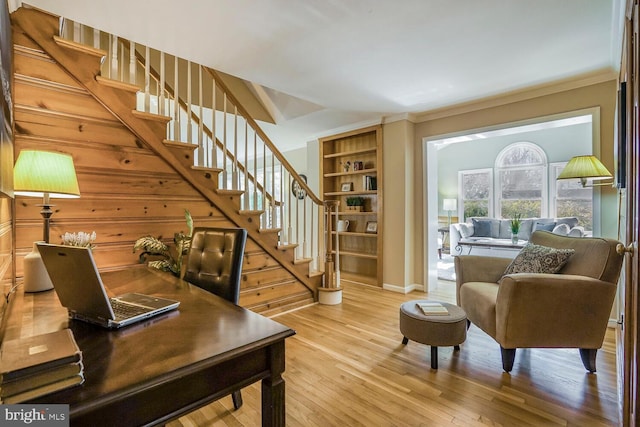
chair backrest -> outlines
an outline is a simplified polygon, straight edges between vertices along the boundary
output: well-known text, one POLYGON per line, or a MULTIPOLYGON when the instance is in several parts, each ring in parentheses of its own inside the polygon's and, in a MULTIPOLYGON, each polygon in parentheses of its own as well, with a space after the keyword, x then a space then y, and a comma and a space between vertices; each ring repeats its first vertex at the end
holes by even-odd
POLYGON ((195 285, 221 297, 235 304, 238 303, 240 287, 240 283, 244 252, 247 236, 247 230, 239 228, 216 228, 196 227, 193 232, 191 246, 188 253, 186 265, 185 280, 195 285))
POLYGON ((612 239, 596 237, 574 237, 564 236, 545 231, 538 230, 531 234, 530 242, 539 245, 560 249, 574 249, 575 253, 571 256, 566 264, 558 273, 563 274, 572 274, 586 276, 612 283, 617 283, 620 273, 624 257, 616 252, 616 247, 619 241, 612 239))

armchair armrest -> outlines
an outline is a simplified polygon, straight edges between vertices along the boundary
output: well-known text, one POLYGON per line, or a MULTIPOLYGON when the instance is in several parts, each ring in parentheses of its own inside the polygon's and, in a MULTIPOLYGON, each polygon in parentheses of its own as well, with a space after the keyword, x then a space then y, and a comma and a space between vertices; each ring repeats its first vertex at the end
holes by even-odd
POLYGON ((459 290, 463 283, 470 282, 484 282, 497 283, 503 275, 506 268, 512 260, 508 258, 498 257, 490 257, 467 255, 461 255, 454 258, 454 262, 456 277, 456 296, 458 304, 460 303, 459 298, 459 290))
POLYGON ((584 276, 555 274, 538 274, 520 273, 505 276, 500 282, 496 304, 496 341, 505 348, 532 347, 570 347, 590 349, 601 348, 616 290, 615 284, 584 276))

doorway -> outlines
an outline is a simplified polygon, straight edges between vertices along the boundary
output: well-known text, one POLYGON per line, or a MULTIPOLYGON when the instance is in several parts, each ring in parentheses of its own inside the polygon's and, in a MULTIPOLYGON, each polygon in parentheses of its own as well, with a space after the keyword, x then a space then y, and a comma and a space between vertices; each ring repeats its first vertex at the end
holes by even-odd
MULTIPOLYGON (((427 260, 424 273, 425 291, 433 290, 437 286, 438 274, 438 238, 443 235, 438 230, 443 228, 442 219, 448 217, 448 213, 443 208, 444 199, 459 198, 461 190, 458 185, 458 171, 494 167, 495 159, 501 149, 513 142, 535 140, 546 151, 549 162, 565 162, 575 155, 592 154, 599 156, 600 139, 599 134, 599 108, 591 108, 561 114, 536 118, 524 121, 426 138, 423 141, 424 200, 423 249, 427 260), (568 137, 567 131, 573 127, 582 126, 575 137, 568 137), (575 140, 567 143, 567 139, 575 140)), ((595 190, 593 202, 593 235, 601 235, 600 192, 595 190)), ((453 215, 454 221, 464 222, 464 214, 460 200, 457 202, 458 211, 453 215)))

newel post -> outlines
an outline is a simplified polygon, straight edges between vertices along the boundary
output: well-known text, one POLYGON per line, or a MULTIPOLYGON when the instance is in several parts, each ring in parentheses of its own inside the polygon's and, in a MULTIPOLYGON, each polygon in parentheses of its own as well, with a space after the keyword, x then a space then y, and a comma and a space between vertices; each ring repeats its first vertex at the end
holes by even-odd
MULTIPOLYGON (((334 251, 333 232, 333 216, 337 214, 340 201, 334 200, 324 201, 325 249, 325 265, 323 286, 318 289, 318 301, 322 304, 333 305, 341 303, 342 299, 342 290, 338 279, 340 275, 336 269, 336 264, 335 259, 339 260, 338 243, 335 244, 336 250, 334 251)), ((336 240, 338 238, 336 233, 336 240)))

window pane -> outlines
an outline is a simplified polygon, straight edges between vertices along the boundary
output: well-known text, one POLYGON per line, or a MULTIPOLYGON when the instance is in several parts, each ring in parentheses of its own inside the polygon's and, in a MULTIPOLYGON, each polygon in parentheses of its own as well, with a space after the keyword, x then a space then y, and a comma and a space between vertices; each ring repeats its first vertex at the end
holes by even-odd
POLYGON ((578 226, 582 226, 588 231, 592 230, 592 200, 557 200, 557 217, 578 217, 578 226))
POLYGON ((499 166, 506 167, 528 165, 540 165, 545 163, 545 159, 542 158, 539 153, 527 146, 520 145, 510 149, 505 153, 499 166))
POLYGON ((485 172, 481 173, 465 173, 463 176, 463 200, 488 199, 489 195, 489 174, 485 172))
POLYGON ((541 218, 541 207, 542 205, 541 200, 503 200, 501 204, 501 212, 502 218, 514 218, 516 214, 520 214, 522 218, 541 218))
POLYGON ((475 200, 471 201, 464 201, 464 220, 471 217, 487 217, 489 213, 489 204, 488 200, 475 200))
POLYGON ((542 198, 543 168, 536 168, 534 169, 513 169, 500 171, 501 195, 501 199, 538 199, 542 198))

